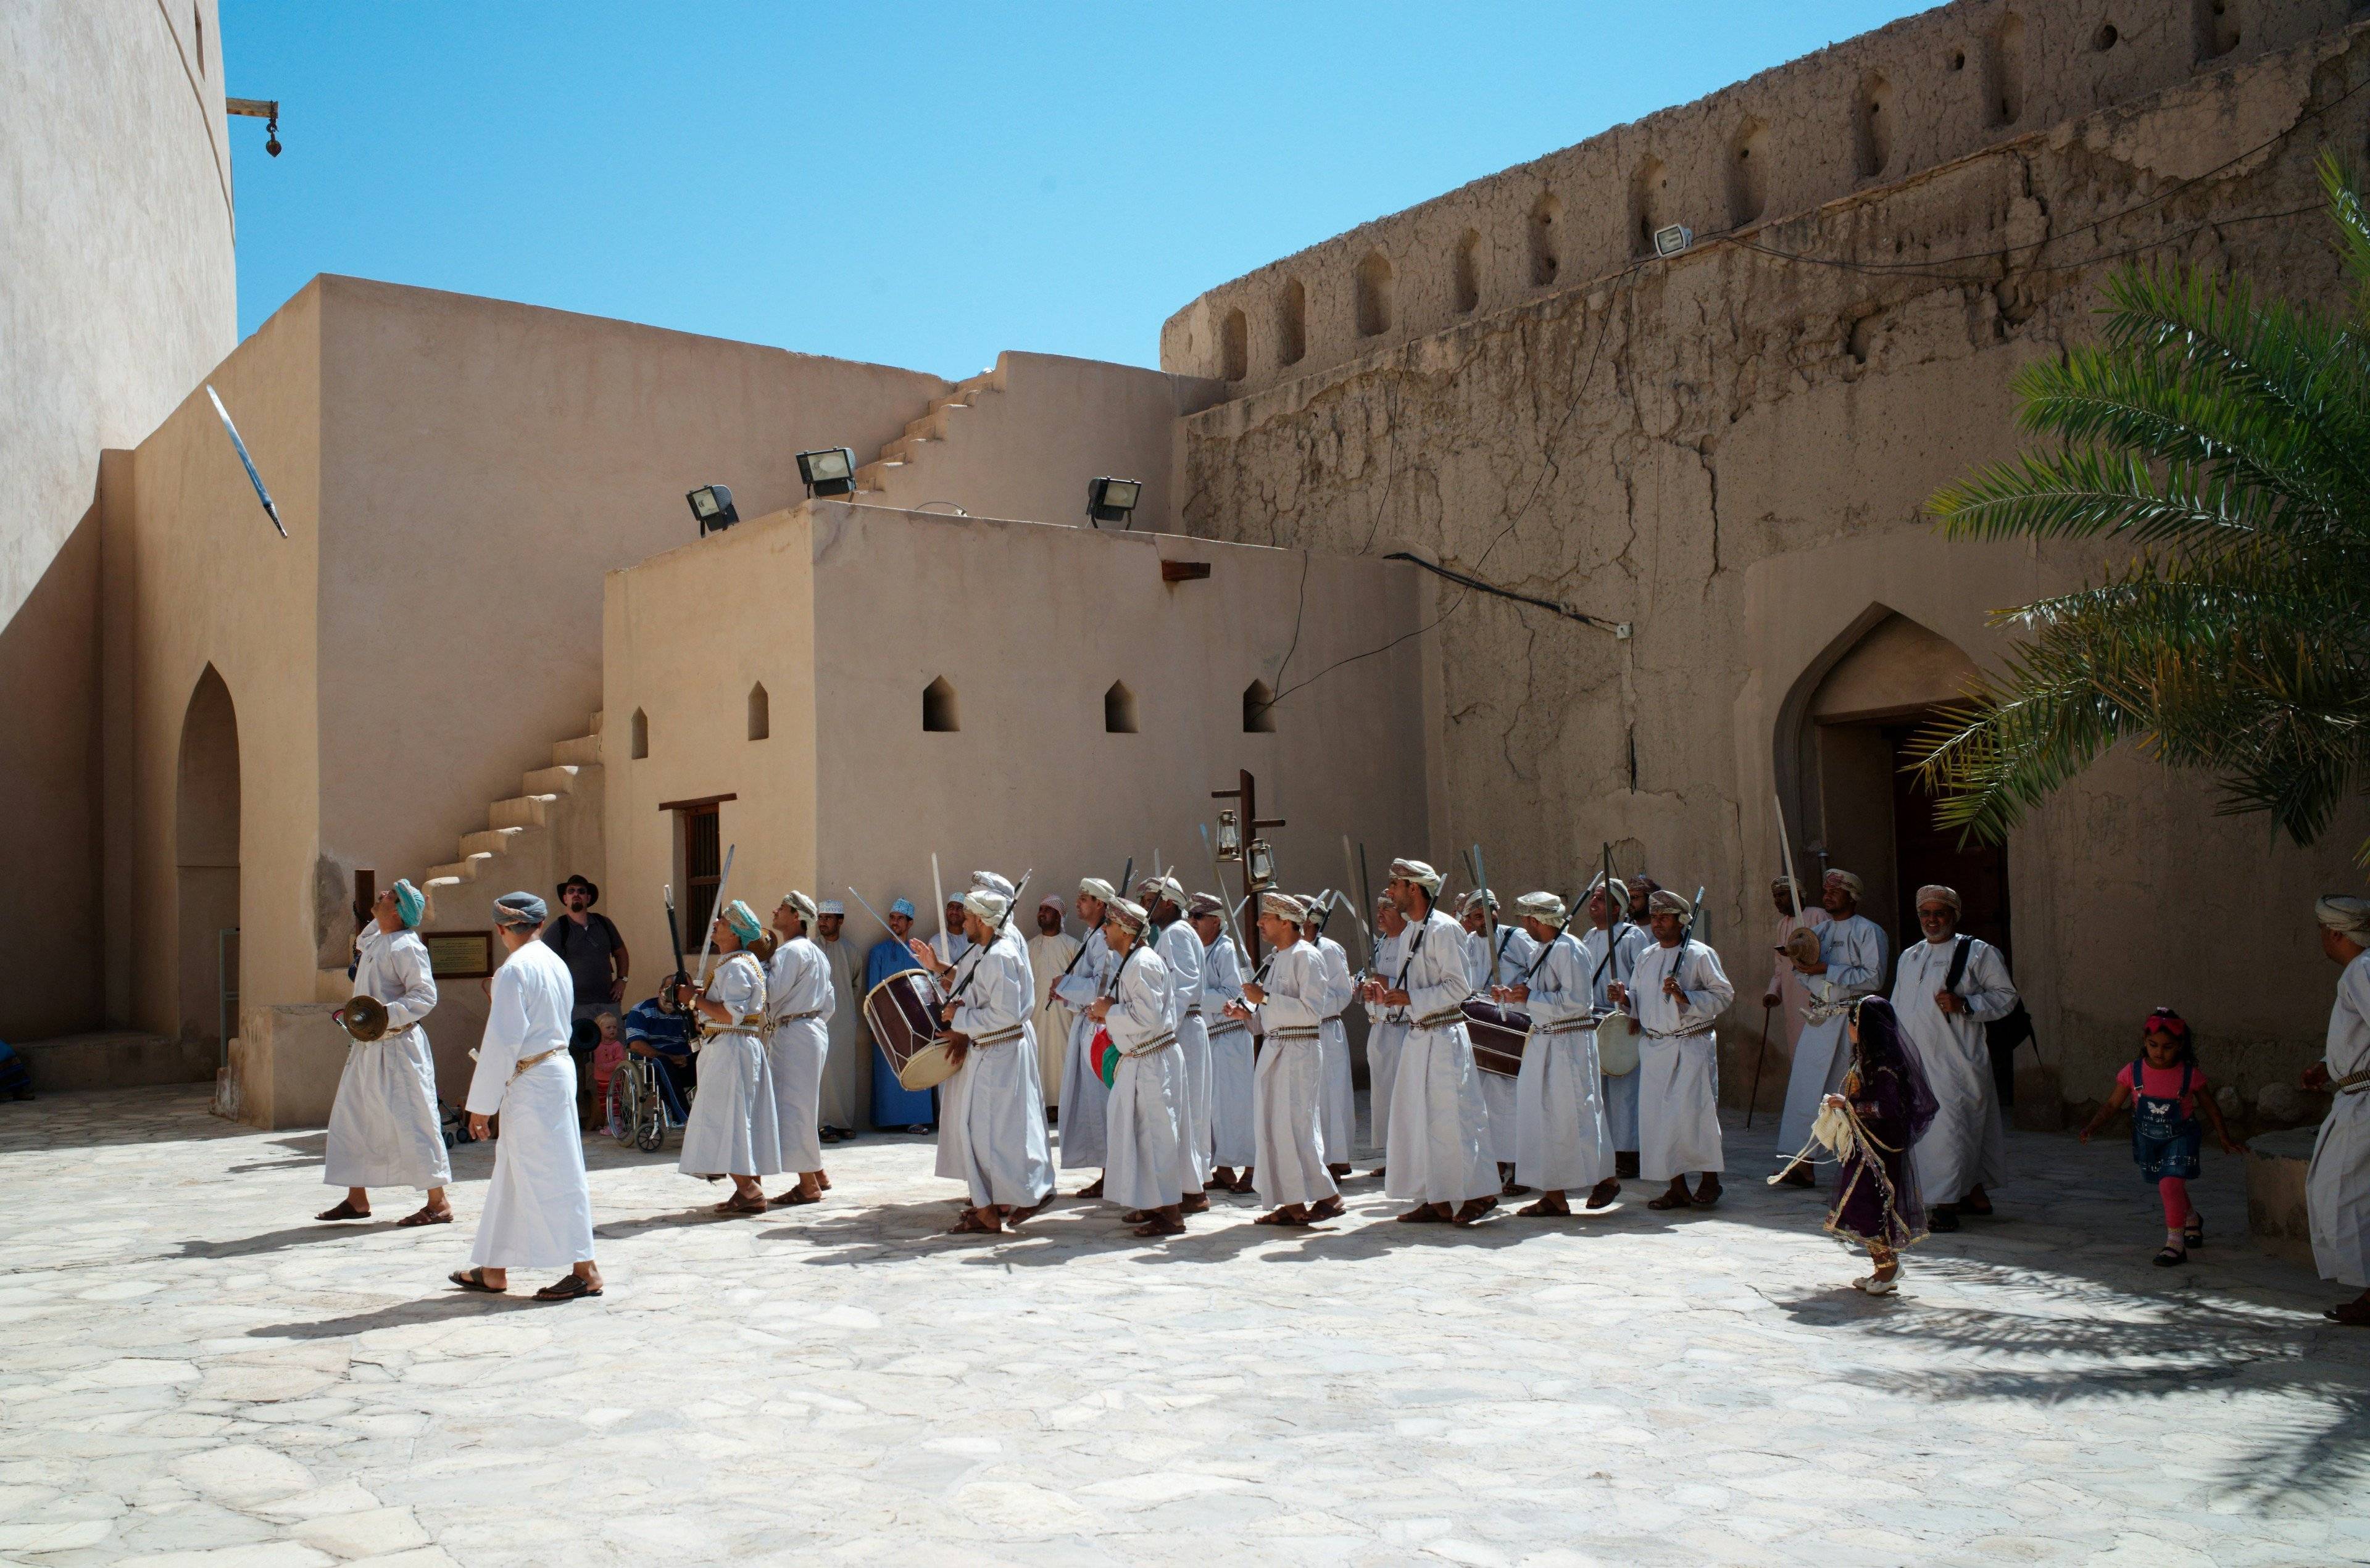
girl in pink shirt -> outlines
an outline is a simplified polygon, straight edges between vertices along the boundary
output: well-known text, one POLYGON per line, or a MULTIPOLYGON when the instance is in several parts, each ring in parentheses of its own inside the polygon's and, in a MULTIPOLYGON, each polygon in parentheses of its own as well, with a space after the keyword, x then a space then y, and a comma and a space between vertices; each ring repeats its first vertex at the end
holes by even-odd
POLYGON ((2144 1023, 2142 1055, 2120 1070, 2112 1094, 2079 1135, 2085 1143, 2124 1104, 2133 1106, 2133 1151, 2144 1178, 2157 1185, 2166 1216, 2166 1243, 2153 1260, 2157 1266, 2178 1266, 2185 1262, 2189 1249, 2203 1244, 2203 1219, 2190 1202, 2186 1182, 2199 1173, 2202 1144, 2208 1124, 2226 1153, 2238 1154, 2242 1149, 2229 1138, 2203 1071, 2198 1069, 2190 1026, 2175 1011, 2160 1006, 2144 1023))

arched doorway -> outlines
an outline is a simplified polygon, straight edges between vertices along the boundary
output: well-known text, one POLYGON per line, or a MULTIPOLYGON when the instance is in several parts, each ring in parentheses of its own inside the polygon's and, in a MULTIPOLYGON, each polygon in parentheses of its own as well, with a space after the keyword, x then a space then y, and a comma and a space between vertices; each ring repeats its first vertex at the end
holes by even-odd
POLYGON ((1940 707, 1961 700, 1977 670, 1959 646, 1913 620, 1876 605, 1804 676, 1780 730, 1790 730, 1793 796, 1797 870, 1808 884, 1824 865, 1852 870, 1868 885, 1861 912, 1887 929, 1895 954, 1918 937, 1913 898, 1918 886, 1939 882, 1957 888, 1963 901, 1962 928, 2009 952, 2010 922, 2006 853, 2000 846, 1959 842, 1959 830, 1935 826, 1932 802, 1914 773, 1916 735, 1940 707))
POLYGON ((237 1030, 240 817, 240 772, 236 720, 230 692, 211 664, 200 676, 186 711, 178 755, 175 852, 178 876, 178 1027, 181 1036, 217 1047, 237 1030))

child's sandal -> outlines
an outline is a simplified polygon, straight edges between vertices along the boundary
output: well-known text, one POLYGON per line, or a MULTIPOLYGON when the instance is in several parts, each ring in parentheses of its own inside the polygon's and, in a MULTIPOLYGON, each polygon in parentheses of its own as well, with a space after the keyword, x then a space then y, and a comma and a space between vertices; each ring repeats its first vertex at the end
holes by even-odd
POLYGON ((2162 1267, 2179 1266, 2186 1263, 2187 1255, 2186 1251, 2168 1244, 2156 1254, 2153 1260, 2156 1266, 2162 1267))
POLYGON ((2202 1246, 2204 1238, 2202 1216, 2192 1213, 2183 1230, 2185 1246, 2191 1250, 2202 1246))

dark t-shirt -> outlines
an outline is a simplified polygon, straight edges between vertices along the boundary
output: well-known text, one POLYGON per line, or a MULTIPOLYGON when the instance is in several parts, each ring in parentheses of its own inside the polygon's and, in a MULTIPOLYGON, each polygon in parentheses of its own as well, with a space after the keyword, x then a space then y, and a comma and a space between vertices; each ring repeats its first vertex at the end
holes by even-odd
POLYGON ((623 944, 612 921, 594 911, 581 928, 565 913, 551 921, 541 938, 566 962, 572 978, 575 1005, 581 1006, 609 1001, 615 977, 610 953, 623 944))

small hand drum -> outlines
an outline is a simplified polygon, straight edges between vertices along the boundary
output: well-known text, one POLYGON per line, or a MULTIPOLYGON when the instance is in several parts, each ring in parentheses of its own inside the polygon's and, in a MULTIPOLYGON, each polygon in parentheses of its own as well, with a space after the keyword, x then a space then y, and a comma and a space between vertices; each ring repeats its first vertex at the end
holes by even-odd
POLYGON ((1625 1013, 1616 1013, 1601 1017, 1596 1032, 1600 1072, 1610 1077, 1626 1076, 1637 1070, 1639 1064, 1639 1035, 1637 1022, 1625 1013))
POLYGON ((364 992, 353 996, 332 1014, 333 1019, 358 1043, 372 1043, 383 1038, 388 1031, 389 1015, 384 1003, 364 992))
POLYGON ((1801 964, 1815 964, 1821 960, 1821 944, 1817 931, 1807 927, 1797 929, 1789 934, 1781 949, 1785 956, 1801 964))

